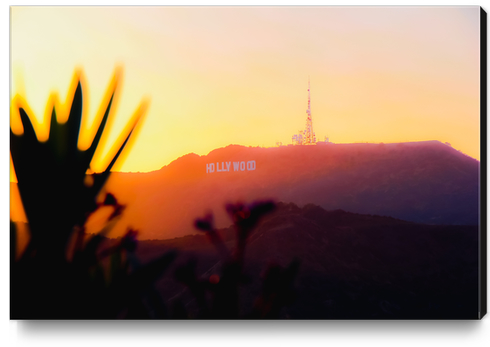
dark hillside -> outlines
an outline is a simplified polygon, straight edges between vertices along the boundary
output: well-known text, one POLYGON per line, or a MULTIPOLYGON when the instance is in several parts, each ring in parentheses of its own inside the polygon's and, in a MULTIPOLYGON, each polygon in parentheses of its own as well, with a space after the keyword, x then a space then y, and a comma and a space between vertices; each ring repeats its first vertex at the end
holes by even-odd
MULTIPOLYGON (((297 318, 368 319, 412 318, 443 319, 476 318, 478 282, 478 228, 470 226, 442 226, 418 224, 386 217, 355 214, 339 210, 327 211, 311 204, 301 208, 293 204, 279 204, 278 210, 261 224, 251 237, 246 250, 246 271, 251 281, 242 288, 242 309, 250 308, 260 289, 260 274, 269 263, 273 262, 285 266, 295 258, 301 260, 300 272, 296 280, 298 295, 296 302, 282 312, 283 317, 297 318)), ((190 257, 198 258, 198 270, 201 275, 219 274, 219 256, 203 234, 162 241, 141 241, 139 247, 138 254, 147 260, 169 248, 180 249, 179 263, 190 257)), ((179 296, 184 298, 188 308, 193 308, 192 297, 177 283, 169 278, 159 281, 159 289, 169 298, 179 296)), ((220 230, 231 249, 234 242, 234 230, 230 228, 220 230)))

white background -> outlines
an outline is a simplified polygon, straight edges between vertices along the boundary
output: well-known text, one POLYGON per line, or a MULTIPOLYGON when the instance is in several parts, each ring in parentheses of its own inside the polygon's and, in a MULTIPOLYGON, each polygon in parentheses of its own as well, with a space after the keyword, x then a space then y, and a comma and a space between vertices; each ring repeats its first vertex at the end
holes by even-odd
MULTIPOLYGON (((490 346, 490 319, 488 315, 481 321, 275 321, 271 322, 265 321, 197 321, 168 322, 164 321, 135 321, 131 322, 95 321, 25 322, 9 321, 9 245, 8 241, 9 181, 8 141, 9 135, 9 5, 38 5, 33 2, 12 1, 9 3, 3 2, 0 11, 2 65, 0 71, 2 92, 0 96, 2 114, 0 135, 2 166, 0 183, 2 204, 0 219, 2 233, 0 255, 1 282, 0 309, 0 344, 4 346, 105 346, 109 345, 126 346, 151 345, 160 346, 234 346, 326 346, 445 346, 490 346)), ((398 1, 347 1, 343 2, 321 1, 290 2, 286 1, 247 2, 227 1, 182 1, 178 2, 140 1, 137 5, 186 5, 227 5, 231 4, 258 5, 401 5, 408 4, 398 1)), ((484 0, 480 2, 462 1, 447 1, 411 2, 410 5, 479 5, 490 12, 490 0, 484 0)), ((109 1, 99 2, 89 1, 82 4, 129 5, 133 3, 121 1, 109 1)), ((58 5, 77 4, 71 1, 53 1, 43 4, 58 5)))

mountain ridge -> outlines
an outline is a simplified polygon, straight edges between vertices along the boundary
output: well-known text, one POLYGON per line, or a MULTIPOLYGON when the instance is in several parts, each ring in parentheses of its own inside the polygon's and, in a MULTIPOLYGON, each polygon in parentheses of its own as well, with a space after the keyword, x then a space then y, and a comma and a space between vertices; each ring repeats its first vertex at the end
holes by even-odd
POLYGON ((146 173, 126 173, 114 172, 109 179, 105 189, 115 195, 127 207, 114 232, 120 235, 130 226, 141 231, 141 238, 169 238, 194 233, 193 220, 209 211, 214 211, 218 226, 223 227, 231 223, 223 209, 226 203, 240 201, 248 202, 259 199, 272 199, 276 201, 293 202, 301 206, 312 203, 329 210, 341 209, 349 212, 390 216, 414 222, 434 224, 478 224, 479 161, 466 155, 439 141, 416 142, 385 144, 358 143, 348 144, 326 144, 311 146, 287 146, 266 148, 231 145, 216 149, 203 156, 192 153, 182 156, 159 170, 146 173), (234 170, 234 163, 254 161, 254 170, 234 170), (215 171, 206 173, 206 164, 214 164, 215 171), (230 171, 217 171, 228 166, 230 171))

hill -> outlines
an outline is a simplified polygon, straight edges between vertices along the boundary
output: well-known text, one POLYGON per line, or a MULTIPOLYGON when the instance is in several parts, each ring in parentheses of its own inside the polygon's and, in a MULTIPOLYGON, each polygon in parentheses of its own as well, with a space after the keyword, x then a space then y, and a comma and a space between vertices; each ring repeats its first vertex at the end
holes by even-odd
MULTIPOLYGON (((112 192, 127 207, 121 220, 116 227, 113 236, 121 235, 129 225, 139 230, 142 239, 164 239, 196 233, 192 226, 194 219, 209 211, 214 211, 218 226, 225 228, 230 222, 223 210, 224 203, 262 199, 274 199, 278 201, 292 202, 300 206, 312 203, 329 210, 339 209, 357 213, 383 215, 420 223, 463 225, 477 225, 479 200, 479 162, 438 141, 388 144, 327 144, 312 146, 287 146, 271 148, 255 148, 232 145, 214 150, 207 155, 189 154, 177 159, 160 170, 148 173, 112 173, 107 185, 107 191, 112 192)), ((98 217, 93 217, 89 224, 89 231, 96 231, 98 217)))
MULTIPOLYGON (((315 319, 413 319, 452 319, 477 318, 478 308, 478 228, 474 226, 446 226, 426 225, 399 220, 389 217, 355 214, 340 210, 328 211, 311 204, 301 208, 293 204, 280 204, 276 212, 264 220, 251 236, 246 249, 245 273, 251 281, 243 285, 241 305, 244 312, 251 307, 260 290, 261 282, 260 275, 269 263, 274 262, 286 267, 294 258, 300 260, 300 270, 296 279, 297 301, 282 311, 282 318, 315 319)), ((137 252, 144 262, 169 249, 176 249, 180 252, 175 266, 193 256, 198 259, 198 273, 204 276, 219 274, 219 258, 216 251, 203 234, 166 240, 140 241, 137 252)), ((193 298, 183 287, 170 276, 158 281, 158 288, 165 298, 181 298, 189 311, 195 309, 193 298)), ((231 250, 235 242, 235 232, 231 227, 219 230, 231 250)))

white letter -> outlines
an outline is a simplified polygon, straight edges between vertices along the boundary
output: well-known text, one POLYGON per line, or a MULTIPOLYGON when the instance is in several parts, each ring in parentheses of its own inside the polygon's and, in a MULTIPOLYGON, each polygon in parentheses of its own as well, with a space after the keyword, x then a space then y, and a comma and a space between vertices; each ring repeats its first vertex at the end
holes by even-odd
POLYGON ((238 171, 239 169, 239 162, 233 162, 234 171, 238 171))
POLYGON ((206 164, 206 173, 212 172, 210 173, 214 172, 214 163, 209 163, 211 164, 206 164))
POLYGON ((221 172, 223 170, 220 170, 219 166, 219 162, 216 163, 217 167, 217 172, 221 172))
POLYGON ((245 162, 243 161, 241 162, 240 163, 240 170, 243 171, 245 170, 245 162))
POLYGON ((248 161, 247 164, 247 170, 255 170, 255 162, 254 160, 252 161, 248 161))
POLYGON ((230 168, 231 162, 226 162, 226 165, 227 171, 230 171, 230 168))

